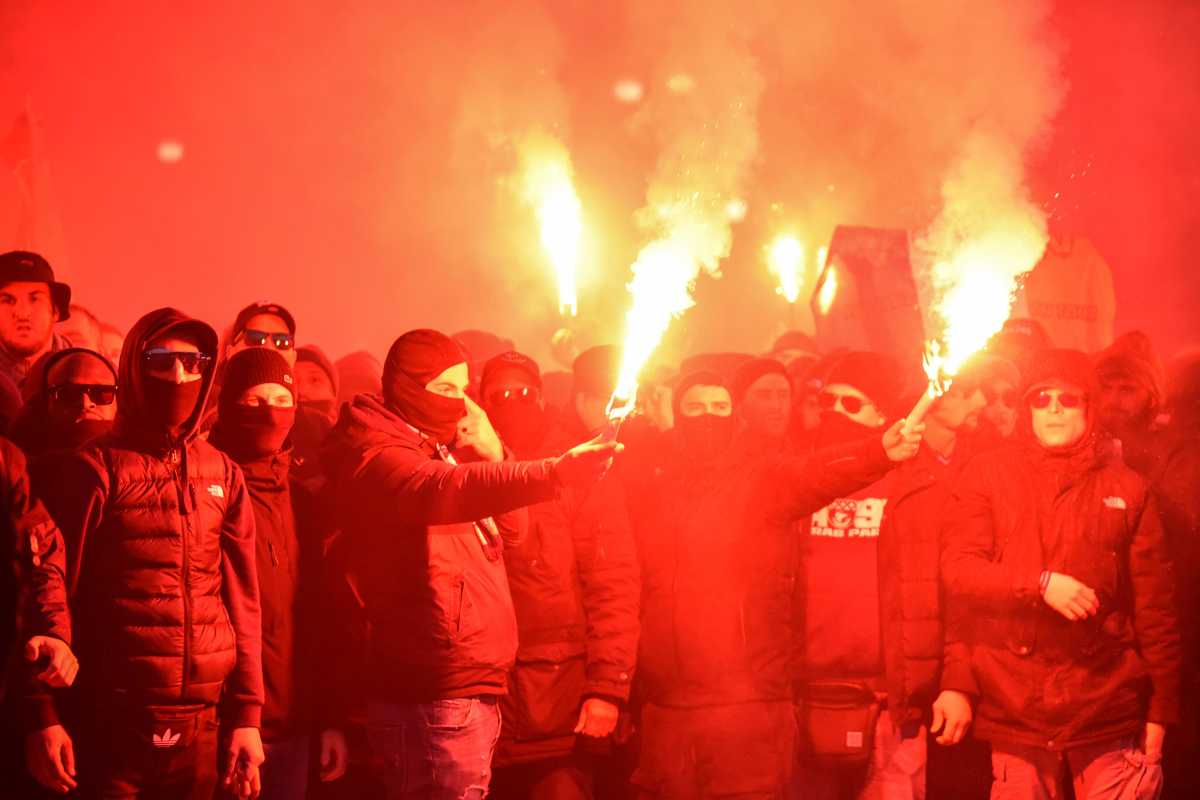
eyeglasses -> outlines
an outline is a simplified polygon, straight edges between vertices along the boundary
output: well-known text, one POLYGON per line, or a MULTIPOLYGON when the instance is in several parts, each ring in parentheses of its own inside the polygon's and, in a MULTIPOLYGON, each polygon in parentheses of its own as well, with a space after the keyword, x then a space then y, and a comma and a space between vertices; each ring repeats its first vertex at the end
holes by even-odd
POLYGON ((291 350, 294 345, 292 337, 289 333, 272 333, 251 329, 244 329, 241 334, 241 338, 249 345, 255 347, 263 347, 269 339, 275 350, 291 350))
POLYGON ((1061 406, 1066 409, 1073 409, 1082 406, 1085 400, 1084 396, 1080 394, 1055 391, 1041 391, 1030 398, 1029 403, 1032 408, 1040 410, 1045 409, 1050 406, 1051 402, 1056 398, 1061 406))
POLYGON ((530 387, 523 387, 518 389, 509 389, 499 390, 489 393, 487 397, 489 404, 495 406, 505 404, 511 402, 534 402, 537 398, 537 390, 530 387))
POLYGON ((874 405, 871 402, 855 395, 841 394, 830 392, 821 392, 817 397, 818 403, 822 409, 831 410, 838 408, 838 406, 848 414, 858 414, 866 405, 874 405))
POLYGON ((74 405, 80 404, 86 395, 92 403, 98 406, 104 406, 111 405, 115 400, 117 387, 112 385, 76 384, 62 384, 48 388, 48 396, 53 402, 74 405))
POLYGON ((142 357, 146 366, 150 371, 164 373, 173 371, 177 361, 181 364, 186 373, 193 374, 201 374, 212 361, 212 356, 198 352, 179 352, 162 349, 153 349, 143 352, 142 357))

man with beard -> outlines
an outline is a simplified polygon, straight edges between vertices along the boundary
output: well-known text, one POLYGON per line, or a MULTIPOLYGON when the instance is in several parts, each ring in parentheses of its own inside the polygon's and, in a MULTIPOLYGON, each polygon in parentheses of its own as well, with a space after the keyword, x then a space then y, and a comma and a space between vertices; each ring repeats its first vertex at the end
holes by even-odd
POLYGON ((240 468, 196 434, 212 379, 217 336, 209 326, 167 307, 144 316, 130 332, 121 361, 117 413, 113 432, 63 459, 54 478, 37 489, 63 531, 68 564, 65 603, 70 605, 74 646, 84 667, 79 681, 69 695, 30 697, 27 755, 32 773, 48 788, 62 792, 78 784, 83 797, 167 794, 176 797, 209 798, 218 782, 218 717, 231 732, 225 758, 225 785, 241 797, 257 796, 262 754, 259 725, 263 696, 260 643, 261 622, 254 554, 254 521, 240 468))
POLYGON ((365 684, 370 743, 382 765, 387 797, 450 799, 486 795, 490 783, 492 753, 501 730, 498 706, 517 652, 517 627, 503 559, 505 545, 519 541, 528 522, 522 508, 556 498, 560 490, 588 486, 604 474, 618 445, 594 442, 575 447, 560 457, 509 463, 486 415, 465 396, 469 378, 465 354, 453 340, 436 330, 413 330, 398 338, 388 353, 383 374, 383 396, 361 395, 345 406, 329 442, 325 461, 349 546, 351 571, 370 626, 365 684), (479 463, 459 464, 448 448, 457 442, 460 451, 470 450, 479 463))
MULTIPOLYGON (((254 512, 256 563, 263 623, 263 674, 266 697, 262 717, 262 735, 266 761, 261 771, 265 796, 303 798, 307 790, 310 745, 315 721, 312 716, 315 663, 311 625, 322 531, 312 529, 312 518, 298 518, 294 508, 289 436, 296 418, 296 384, 292 371, 280 354, 265 348, 254 348, 236 353, 227 364, 218 404, 218 417, 209 441, 241 466, 254 512)), ((345 771, 347 753, 344 735, 335 729, 321 732, 322 781, 336 780, 345 771)))
POLYGON ((633 780, 646 797, 679 798, 736 796, 751 798, 783 798, 790 782, 794 758, 793 663, 796 632, 792 601, 799 553, 793 523, 832 500, 880 478, 895 462, 916 454, 920 430, 905 438, 899 423, 862 441, 803 458, 734 447, 736 405, 722 376, 700 371, 682 377, 675 388, 675 449, 659 480, 647 488, 649 513, 636 526, 643 573, 642 628, 638 670, 643 689, 641 758, 633 780))
POLYGON ((117 373, 115 368, 100 353, 80 348, 69 348, 43 356, 31 371, 26 389, 31 395, 12 429, 13 439, 33 461, 49 453, 74 450, 109 431, 116 416, 117 373))
POLYGON ((786 447, 792 410, 792 386, 786 369, 780 362, 767 358, 757 358, 740 366, 734 376, 732 384, 732 398, 738 409, 739 424, 742 435, 752 441, 754 446, 770 449, 777 449, 786 447))
POLYGON ((0 368, 18 387, 22 387, 32 365, 45 353, 68 348, 72 343, 54 331, 54 324, 70 318, 71 287, 56 281, 51 266, 41 255, 23 251, 12 251, 0 255, 0 368))
POLYGON ((1121 450, 1125 463, 1152 481, 1164 460, 1167 442, 1157 418, 1166 400, 1166 379, 1165 372, 1148 337, 1140 331, 1133 331, 1120 337, 1096 358, 1095 375, 1098 386, 1095 414, 1100 427, 1120 442, 1121 450))
POLYGON ((974 440, 977 452, 1001 446, 1010 441, 1015 432, 1019 406, 1019 388, 1021 381, 1020 372, 1013 362, 998 356, 986 354, 976 357, 982 382, 982 388, 988 403, 982 413, 979 430, 974 440))
MULTIPOLYGON (((640 585, 636 555, 622 488, 612 473, 595 485, 531 507, 529 535, 515 547, 505 548, 504 555, 518 625, 519 645, 516 664, 509 676, 510 693, 500 702, 504 723, 496 755, 493 795, 499 798, 585 798, 593 796, 598 741, 609 737, 616 727, 621 708, 628 699, 636 658, 640 585)), ((483 406, 502 439, 521 459, 558 453, 590 435, 572 408, 555 424, 542 402, 540 369, 531 358, 511 351, 494 357, 484 365, 480 385, 483 406)))
POLYGON ((1169 557, 1155 504, 1143 480, 1119 461, 1096 428, 1095 393, 1088 356, 1072 350, 1053 350, 1031 365, 1023 395, 1017 444, 975 457, 962 473, 943 518, 941 566, 949 618, 971 619, 965 644, 971 670, 944 674, 942 684, 976 698, 975 733, 992 744, 993 798, 1057 798, 1065 794, 1064 778, 1072 781, 1076 798, 1157 798, 1162 785, 1161 758, 1166 726, 1179 721, 1180 646, 1169 557))

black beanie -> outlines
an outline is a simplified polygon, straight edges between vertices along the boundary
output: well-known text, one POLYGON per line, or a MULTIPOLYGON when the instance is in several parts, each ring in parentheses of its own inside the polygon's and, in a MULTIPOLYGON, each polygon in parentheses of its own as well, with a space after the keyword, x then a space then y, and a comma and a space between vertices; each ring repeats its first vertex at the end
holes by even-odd
POLYGON ((292 370, 283 356, 271 348, 253 347, 238 352, 231 357, 226 364, 223 382, 219 398, 219 407, 225 408, 236 404, 243 393, 248 389, 258 385, 271 383, 278 384, 288 389, 295 399, 295 384, 292 370))
POLYGON ((824 385, 845 384, 863 393, 889 418, 903 414, 901 397, 904 387, 899 368, 894 359, 882 353, 865 351, 851 351, 834 360, 824 376, 824 385))

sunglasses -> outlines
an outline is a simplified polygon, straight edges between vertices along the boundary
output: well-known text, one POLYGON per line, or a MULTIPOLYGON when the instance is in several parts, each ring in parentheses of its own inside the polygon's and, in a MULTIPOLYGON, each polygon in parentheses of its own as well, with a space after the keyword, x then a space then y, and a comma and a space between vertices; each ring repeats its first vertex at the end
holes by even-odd
POLYGON ((263 347, 269 339, 275 350, 292 350, 294 343, 291 335, 287 333, 270 333, 263 331, 251 329, 242 330, 241 338, 249 345, 255 347, 263 347))
POLYGON ((212 356, 198 352, 179 352, 162 349, 152 349, 142 353, 143 362, 150 371, 164 373, 173 371, 177 361, 181 364, 185 372, 192 374, 201 374, 212 361, 212 356))
POLYGON ((62 384, 49 388, 48 395, 53 402, 71 405, 79 405, 85 395, 94 405, 101 406, 111 405, 116 399, 117 386, 111 385, 73 384, 62 384))
POLYGON ((839 394, 830 392, 821 392, 817 397, 818 403, 822 409, 829 410, 840 408, 849 414, 858 414, 866 405, 872 405, 869 401, 854 395, 839 394))
POLYGON ((536 389, 529 387, 523 387, 519 389, 508 389, 495 391, 488 394, 488 400, 489 404, 495 406, 505 404, 511 402, 531 402, 535 401, 537 397, 537 393, 536 389))
POLYGON ((1048 408, 1053 399, 1057 398, 1060 405, 1066 409, 1072 409, 1080 407, 1084 404, 1085 399, 1083 395, 1074 393, 1066 393, 1054 391, 1041 391, 1030 398, 1029 403, 1032 408, 1040 410, 1048 408))

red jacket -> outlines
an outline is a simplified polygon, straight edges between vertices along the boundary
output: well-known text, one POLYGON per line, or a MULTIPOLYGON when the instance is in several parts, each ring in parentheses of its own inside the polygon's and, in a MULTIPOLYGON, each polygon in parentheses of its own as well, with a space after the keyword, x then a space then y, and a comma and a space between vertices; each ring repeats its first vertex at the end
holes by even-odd
POLYGON ((327 445, 325 460, 333 496, 343 516, 342 529, 347 538, 351 577, 370 625, 367 693, 371 698, 416 703, 445 698, 504 693, 517 648, 517 628, 502 555, 503 545, 517 542, 527 528, 527 515, 518 509, 555 498, 558 489, 553 460, 451 465, 439 455, 438 450, 375 396, 361 394, 345 407, 327 445), (480 541, 483 521, 493 518, 500 537, 487 548, 480 541))
POLYGON ((945 515, 942 539, 942 578, 951 615, 962 615, 970 671, 946 671, 942 685, 979 696, 975 726, 977 736, 995 742, 1060 749, 1112 740, 1138 731, 1146 720, 1170 724, 1178 719, 1180 648, 1174 605, 1172 571, 1158 514, 1142 479, 1112 456, 1108 449, 1090 440, 1070 454, 1056 456, 1028 441, 979 456, 964 470, 945 515), (1039 594, 1039 576, 1044 569, 1073 576, 1098 592, 1101 608, 1097 618, 1071 623, 1047 605, 1039 594))
MULTIPOLYGON (((132 707, 223 704, 223 721, 231 727, 258 726, 263 702, 260 611, 256 570, 253 513, 239 467, 195 434, 211 376, 209 372, 197 408, 181 437, 171 442, 144 429, 144 405, 139 354, 148 342, 184 326, 201 337, 201 349, 214 353, 218 340, 212 329, 170 308, 145 317, 128 335, 120 370, 119 410, 114 432, 78 452, 65 454, 53 478, 35 487, 63 531, 67 554, 68 596, 73 619, 73 647, 84 667, 74 691, 84 703, 115 701, 132 707)), ((50 696, 33 697, 33 725, 44 727, 58 722, 58 709, 50 696)))

